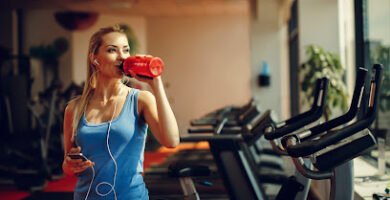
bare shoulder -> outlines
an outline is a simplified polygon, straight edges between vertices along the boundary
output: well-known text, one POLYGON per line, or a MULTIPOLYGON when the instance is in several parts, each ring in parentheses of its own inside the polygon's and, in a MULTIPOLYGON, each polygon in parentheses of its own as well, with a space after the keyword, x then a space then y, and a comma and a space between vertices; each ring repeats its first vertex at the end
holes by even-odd
POLYGON ((155 97, 154 96, 151 92, 142 90, 140 90, 139 93, 138 97, 139 101, 143 101, 143 102, 147 101, 154 100, 155 97))
POLYGON ((151 92, 147 91, 140 90, 139 93, 138 98, 139 110, 141 114, 142 112, 145 108, 150 106, 154 104, 155 102, 155 98, 153 94, 151 92))
POLYGON ((66 107, 65 110, 65 114, 70 114, 72 115, 75 110, 76 107, 80 99, 80 97, 77 97, 73 99, 68 102, 66 107))

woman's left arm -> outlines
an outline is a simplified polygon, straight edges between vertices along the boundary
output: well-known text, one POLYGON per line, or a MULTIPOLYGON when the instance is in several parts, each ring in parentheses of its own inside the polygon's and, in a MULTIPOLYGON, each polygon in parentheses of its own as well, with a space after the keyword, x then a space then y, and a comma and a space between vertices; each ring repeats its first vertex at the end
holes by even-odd
POLYGON ((168 147, 173 148, 178 145, 180 140, 178 126, 173 112, 169 103, 166 95, 161 77, 160 76, 150 80, 142 80, 143 82, 147 82, 150 86, 153 92, 153 94, 147 91, 141 91, 139 95, 139 104, 138 108, 141 116, 143 116, 145 120, 148 124, 152 132, 161 145, 168 147))

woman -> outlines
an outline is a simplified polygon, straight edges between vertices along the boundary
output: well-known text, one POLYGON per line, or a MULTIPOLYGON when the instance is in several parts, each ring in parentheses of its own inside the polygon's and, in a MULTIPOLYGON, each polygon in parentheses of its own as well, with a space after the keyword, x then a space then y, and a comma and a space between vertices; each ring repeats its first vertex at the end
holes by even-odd
POLYGON ((146 135, 148 127, 160 143, 167 147, 176 147, 179 142, 179 135, 177 123, 166 96, 160 76, 150 80, 136 77, 139 81, 147 82, 153 93, 130 88, 122 83, 123 74, 120 68, 121 63, 130 56, 127 37, 119 27, 115 26, 101 29, 91 37, 89 47, 87 65, 87 80, 82 95, 74 100, 70 101, 65 110, 64 125, 64 148, 65 156, 63 164, 64 173, 77 175, 78 179, 74 193, 74 199, 148 199, 148 193, 141 174, 143 170, 143 157, 146 135), (83 156, 79 158, 71 158, 68 154, 74 154, 82 152, 83 156))

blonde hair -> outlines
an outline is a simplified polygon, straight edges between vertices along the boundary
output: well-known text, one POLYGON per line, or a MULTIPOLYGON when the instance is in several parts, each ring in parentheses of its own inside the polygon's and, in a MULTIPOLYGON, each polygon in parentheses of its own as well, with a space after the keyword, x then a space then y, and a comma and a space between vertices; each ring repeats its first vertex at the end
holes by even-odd
POLYGON ((125 34, 123 29, 118 25, 102 28, 91 36, 89 44, 88 52, 87 65, 87 75, 86 80, 83 91, 81 95, 76 102, 76 104, 73 115, 72 132, 72 142, 74 142, 75 137, 77 134, 77 129, 79 125, 79 122, 84 113, 87 103, 93 91, 96 87, 96 79, 98 71, 92 61, 93 55, 97 54, 99 49, 102 44, 102 37, 108 33, 117 32, 125 34))

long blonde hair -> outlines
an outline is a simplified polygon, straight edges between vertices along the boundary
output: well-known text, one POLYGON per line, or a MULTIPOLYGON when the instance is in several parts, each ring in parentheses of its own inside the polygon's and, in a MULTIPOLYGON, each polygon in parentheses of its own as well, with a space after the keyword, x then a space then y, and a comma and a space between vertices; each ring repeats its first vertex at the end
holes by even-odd
POLYGON ((123 29, 118 25, 102 28, 98 31, 92 35, 89 43, 87 63, 87 75, 86 80, 83 91, 81 95, 76 102, 76 105, 74 110, 72 128, 72 142, 74 142, 75 137, 77 134, 77 129, 79 125, 79 122, 85 110, 88 101, 93 91, 96 87, 97 75, 97 71, 96 67, 92 61, 92 57, 97 54, 99 49, 102 44, 102 37, 107 34, 113 32, 117 32, 125 34, 123 29))

